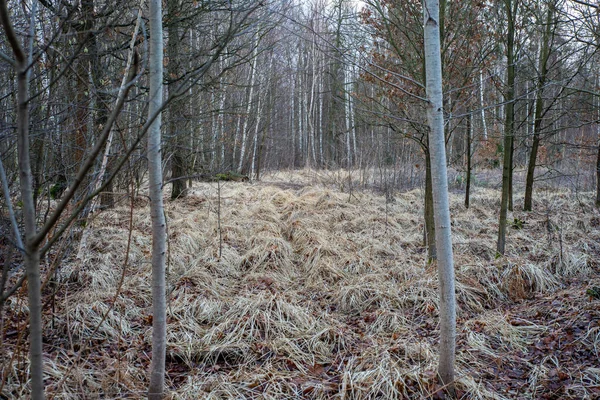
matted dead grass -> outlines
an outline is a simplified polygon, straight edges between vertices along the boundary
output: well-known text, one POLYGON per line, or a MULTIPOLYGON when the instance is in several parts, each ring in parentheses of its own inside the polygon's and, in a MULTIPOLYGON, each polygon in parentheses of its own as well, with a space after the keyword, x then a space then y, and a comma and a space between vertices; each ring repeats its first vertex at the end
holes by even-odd
MULTIPOLYGON (((256 183, 223 183, 221 190, 221 252, 218 227, 216 185, 197 182, 186 199, 166 202, 169 235, 167 385, 170 399, 378 399, 429 398, 439 389, 435 379, 438 301, 436 268, 426 264, 423 246, 422 195, 420 190, 399 194, 387 205, 385 197, 364 192, 342 193, 344 174, 304 171, 273 174, 256 183)), ((539 196, 536 213, 513 212, 509 217, 523 222, 510 227, 506 257, 495 257, 497 191, 476 188, 466 210, 459 195, 453 195, 451 201, 457 283, 458 317, 457 385, 462 399, 557 398, 593 398, 599 393, 600 377, 598 365, 581 361, 571 364, 553 354, 545 341, 557 330, 549 316, 585 311, 586 328, 570 331, 572 342, 585 349, 600 349, 599 301, 585 298, 585 285, 598 282, 600 247, 600 218, 593 208, 591 195, 554 192, 539 196), (555 295, 574 290, 569 302, 551 306, 555 295), (537 302, 555 311, 542 315, 534 314, 537 302)), ((97 398, 141 398, 145 392, 151 340, 150 227, 148 207, 144 205, 134 209, 133 234, 125 279, 116 299, 127 244, 129 208, 116 207, 95 220, 82 264, 64 265, 59 272, 60 284, 52 320, 50 310, 45 311, 48 396, 58 399, 97 398)), ((6 383, 2 393, 9 398, 25 397, 28 379, 26 357, 9 336, 3 356, 6 383)), ((8 317, 27 315, 21 299, 14 297, 7 305, 8 317)))

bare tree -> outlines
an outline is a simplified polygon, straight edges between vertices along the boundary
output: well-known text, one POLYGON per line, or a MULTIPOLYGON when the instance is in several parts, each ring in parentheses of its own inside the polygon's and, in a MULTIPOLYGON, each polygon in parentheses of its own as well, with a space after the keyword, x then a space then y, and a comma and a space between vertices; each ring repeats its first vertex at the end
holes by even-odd
POLYGON ((505 249, 507 221, 507 217, 509 206, 509 198, 511 194, 513 159, 514 123, 515 79, 515 40, 516 30, 515 21, 519 6, 519 0, 503 0, 505 14, 507 19, 506 46, 507 79, 505 100, 504 147, 501 205, 500 211, 499 226, 497 245, 497 253, 504 255, 505 249))
POLYGON ((157 113, 156 117, 149 128, 148 147, 149 188, 152 228, 152 302, 153 308, 152 355, 148 396, 149 400, 158 400, 163 398, 164 392, 166 345, 166 288, 165 284, 166 254, 166 242, 167 236, 163 200, 163 192, 161 138, 161 117, 160 110, 163 104, 163 39, 162 16, 162 0, 150 0, 149 6, 150 36, 149 77, 150 88, 149 97, 149 119, 157 113))
POLYGON ((446 162, 442 85, 442 73, 439 8, 439 0, 425 0, 423 9, 424 15, 424 39, 426 78, 427 114, 430 130, 429 140, 436 239, 438 272, 440 293, 440 343, 439 347, 440 357, 438 369, 438 374, 442 384, 447 386, 449 392, 454 393, 454 372, 456 336, 455 282, 453 260, 446 162))
POLYGON ((30 332, 29 333, 30 347, 29 351, 31 383, 31 397, 36 400, 44 398, 43 369, 41 284, 40 275, 40 257, 47 252, 86 205, 99 191, 86 196, 61 226, 54 230, 57 223, 94 164, 108 138, 110 130, 123 106, 133 79, 138 69, 133 67, 128 77, 126 88, 122 92, 99 137, 96 144, 82 163, 72 183, 42 227, 38 229, 36 221, 36 208, 34 202, 32 170, 30 161, 29 120, 29 75, 32 65, 34 19, 36 12, 35 1, 31 12, 29 54, 26 53, 11 23, 6 2, 0 0, 0 19, 14 56, 14 61, 4 54, 2 58, 12 64, 16 71, 17 79, 17 126, 18 156, 21 196, 24 214, 24 255, 28 294, 30 332), (53 235, 51 240, 47 240, 51 230, 53 235))

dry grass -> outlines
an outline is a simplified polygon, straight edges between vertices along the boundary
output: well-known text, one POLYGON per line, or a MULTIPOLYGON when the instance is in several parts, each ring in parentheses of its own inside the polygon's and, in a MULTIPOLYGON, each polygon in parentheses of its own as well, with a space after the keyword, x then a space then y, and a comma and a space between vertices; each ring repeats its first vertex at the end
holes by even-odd
MULTIPOLYGON (((171 399, 299 399, 378 399, 427 398, 437 391, 435 378, 438 304, 436 267, 426 265, 422 242, 422 192, 417 190, 397 195, 387 206, 385 197, 363 192, 343 193, 344 174, 303 171, 267 176, 262 183, 227 183, 222 186, 222 250, 219 258, 216 185, 198 182, 186 199, 166 203, 169 225, 168 316, 168 390, 171 399)), ((490 372, 517 363, 506 356, 524 356, 549 327, 510 316, 507 308, 556 292, 570 279, 591 277, 597 272, 600 234, 589 209, 586 214, 567 192, 548 193, 540 202, 540 213, 515 212, 509 217, 524 220, 525 226, 509 228, 507 256, 495 258, 497 191, 477 188, 471 197, 472 208, 464 209, 461 196, 452 196, 452 215, 456 262, 459 321, 458 386, 465 399, 512 399, 511 391, 500 393, 490 372)), ((121 273, 128 232, 128 208, 107 211, 95 222, 82 265, 66 265, 60 269, 62 285, 57 299, 54 328, 47 316, 47 385, 53 399, 100 398, 140 398, 145 390, 151 338, 149 213, 146 205, 135 209, 133 239, 125 281, 117 300, 112 304, 121 273)), ((537 397, 552 370, 552 358, 537 363, 521 358, 531 371, 519 398, 537 397)), ((3 394, 10 398, 24 396, 27 386, 27 362, 22 356, 9 372, 3 394)), ((574 386, 599 385, 600 371, 593 366, 570 372, 574 386)), ((600 349, 600 328, 591 325, 583 340, 596 350, 600 349)), ((7 304, 10 313, 24 312, 16 297, 7 304)), ((591 196, 579 194, 585 204, 591 204, 591 196)))

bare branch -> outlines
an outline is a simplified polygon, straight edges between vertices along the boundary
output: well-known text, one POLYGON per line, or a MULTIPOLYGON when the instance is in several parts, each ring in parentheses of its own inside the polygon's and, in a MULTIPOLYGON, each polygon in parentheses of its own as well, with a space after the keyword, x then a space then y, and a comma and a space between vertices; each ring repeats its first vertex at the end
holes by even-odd
POLYGON ((14 60, 4 53, 0 51, 0 59, 1 59, 10 64, 10 65, 14 67, 16 64, 15 60, 14 60))
POLYGON ((7 5, 5 0, 0 0, 0 21, 5 31, 6 36, 11 47, 15 55, 16 60, 20 65, 26 61, 26 56, 10 21, 7 5))
POLYGON ((594 4, 579 0, 571 0, 575 3, 586 6, 598 9, 599 7, 598 5, 594 4))
POLYGON ((13 232, 15 236, 15 240, 20 251, 24 251, 24 247, 19 229, 16 219, 10 196, 10 190, 9 192, 8 182, 5 170, 1 158, 0 160, 0 179, 2 183, 3 194, 7 205, 9 217, 13 228, 13 232))
POLYGON ((101 133, 98 141, 79 171, 73 183, 61 200, 56 209, 46 223, 30 242, 35 245, 39 245, 44 239, 48 233, 56 223, 71 200, 87 174, 94 164, 96 158, 101 151, 110 133, 112 126, 120 113, 130 89, 132 86, 131 84, 135 78, 137 73, 137 67, 139 62, 137 52, 134 58, 134 66, 129 73, 127 88, 123 92, 107 121, 105 127, 101 133))

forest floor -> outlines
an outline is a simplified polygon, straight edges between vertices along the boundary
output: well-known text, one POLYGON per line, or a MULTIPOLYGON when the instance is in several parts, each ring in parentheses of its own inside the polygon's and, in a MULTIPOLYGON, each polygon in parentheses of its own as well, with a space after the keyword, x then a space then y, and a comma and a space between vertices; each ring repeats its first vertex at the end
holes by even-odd
MULTIPOLYGON (((186 198, 166 202, 169 234, 167 384, 171 399, 441 399, 436 377, 438 333, 438 299, 436 266, 427 265, 423 245, 422 190, 396 194, 391 202, 383 196, 363 191, 349 192, 344 180, 307 171, 266 176, 260 183, 222 183, 219 208, 216 183, 196 183, 186 198)), ((545 190, 536 197, 535 212, 511 212, 505 257, 494 256, 500 193, 493 189, 474 188, 470 208, 464 208, 462 196, 450 197, 458 300, 457 383, 459 399, 600 399, 600 301, 587 291, 600 285, 600 216, 593 206, 593 195, 545 190)), ((150 219, 147 201, 140 197, 132 207, 124 205, 100 213, 88 226, 89 238, 77 257, 59 267, 57 284, 46 287, 44 316, 47 396, 54 399, 142 398, 147 384, 151 338, 150 219)), ((3 381, 0 398, 26 398, 28 377, 26 351, 26 296, 22 291, 6 304, 2 360, 3 381)))

